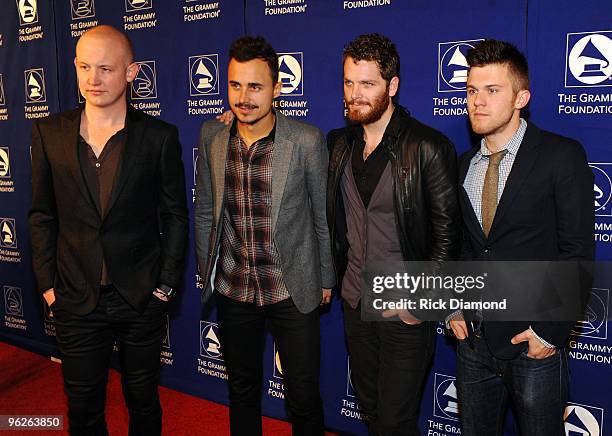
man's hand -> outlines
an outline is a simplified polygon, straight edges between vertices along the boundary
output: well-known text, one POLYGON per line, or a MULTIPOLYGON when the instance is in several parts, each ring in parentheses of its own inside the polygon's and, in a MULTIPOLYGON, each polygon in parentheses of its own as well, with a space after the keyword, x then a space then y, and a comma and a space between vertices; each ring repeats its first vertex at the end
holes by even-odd
POLYGON ((322 305, 329 304, 331 300, 331 296, 332 292, 331 288, 322 288, 322 299, 320 305, 322 305))
POLYGON ((232 111, 227 110, 229 111, 227 111, 220 115, 216 116, 216 119, 220 122, 224 123, 225 125, 229 125, 233 122, 234 116, 232 112, 232 111))
POLYGON ((50 288, 43 293, 43 297, 45 300, 48 306, 51 307, 51 306, 55 301, 54 289, 52 288, 50 288))
POLYGON ((405 324, 410 325, 418 325, 422 323, 422 321, 413 316, 410 312, 404 309, 390 309, 382 312, 382 316, 385 318, 390 318, 396 316, 398 316, 405 324))
POLYGON ((161 300, 165 302, 168 302, 169 300, 168 296, 162 292, 161 292, 157 287, 153 293, 154 296, 161 300))
POLYGON ((466 323, 462 316, 457 316, 449 321, 449 324, 457 340, 465 340, 468 336, 468 331, 466 323))
POLYGON ((511 339, 512 344, 518 344, 524 342, 528 342, 528 349, 527 356, 534 359, 544 359, 553 355, 558 351, 554 348, 548 348, 536 337, 531 329, 526 329, 526 330, 518 334, 511 339))

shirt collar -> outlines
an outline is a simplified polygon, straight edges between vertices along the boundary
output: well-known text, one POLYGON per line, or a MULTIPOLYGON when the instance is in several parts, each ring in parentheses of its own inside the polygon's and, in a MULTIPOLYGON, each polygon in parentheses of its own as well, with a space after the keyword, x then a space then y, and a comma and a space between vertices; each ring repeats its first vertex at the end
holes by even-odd
MULTIPOLYGON (((516 155, 519 149, 525 133, 527 126, 527 122, 521 117, 519 127, 514 134, 504 146, 501 150, 507 150, 507 154, 516 155)), ((472 164, 476 164, 482 159, 491 155, 491 151, 487 147, 485 138, 481 138, 480 148, 472 160, 472 164)))

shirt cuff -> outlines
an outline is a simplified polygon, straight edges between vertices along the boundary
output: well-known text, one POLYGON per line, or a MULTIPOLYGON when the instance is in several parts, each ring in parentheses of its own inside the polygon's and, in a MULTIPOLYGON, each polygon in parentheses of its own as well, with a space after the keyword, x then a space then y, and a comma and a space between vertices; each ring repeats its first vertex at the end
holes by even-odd
POLYGON ((533 330, 531 326, 529 326, 529 329, 538 340, 547 348, 552 349, 556 348, 556 347, 545 340, 541 337, 533 330))
POLYGON ((451 330, 450 321, 452 320, 462 313, 462 310, 460 309, 458 310, 457 310, 445 318, 444 325, 445 323, 445 327, 447 330, 451 330))

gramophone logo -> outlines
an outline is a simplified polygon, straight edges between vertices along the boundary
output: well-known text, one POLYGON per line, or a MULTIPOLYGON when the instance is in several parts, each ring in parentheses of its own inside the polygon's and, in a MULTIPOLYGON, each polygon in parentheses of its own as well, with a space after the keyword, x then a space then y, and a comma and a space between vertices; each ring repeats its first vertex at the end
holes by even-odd
POLYGON ((469 67, 466 59, 467 51, 483 39, 472 40, 438 43, 438 92, 454 92, 466 90, 467 76, 469 67))
POLYGON ((197 184, 197 167, 199 155, 198 148, 193 148, 193 152, 192 150, 193 156, 193 185, 196 186, 197 184))
POLYGON ((219 91, 218 54, 209 54, 205 55, 193 56, 189 57, 190 83, 190 96, 214 95, 218 95, 219 91))
POLYGON ((292 53, 279 53, 279 80, 281 83, 281 95, 286 96, 303 96, 303 52, 294 52, 292 53))
POLYGON ((0 147, 0 179, 7 179, 11 178, 9 149, 6 147, 0 147))
POLYGON ((612 31, 597 32, 567 33, 565 88, 575 87, 593 87, 612 86, 612 31))
POLYGON ((35 68, 33 69, 24 70, 25 89, 26 103, 39 103, 46 102, 46 92, 44 74, 44 68, 35 68))
POLYGON ((0 218, 0 248, 17 249, 17 236, 15 228, 15 219, 11 218, 0 218))
POLYGON ((139 99, 150 99, 157 98, 156 73, 156 66, 155 61, 142 61, 137 63, 139 66, 139 70, 134 80, 131 85, 131 98, 136 100, 139 99))
POLYGON ((347 357, 347 384, 346 391, 347 389, 346 395, 349 397, 356 397, 355 389, 354 389, 352 381, 352 372, 350 364, 350 359, 351 358, 347 357))
POLYGON ((152 6, 153 0, 125 0, 126 13, 127 12, 133 12, 152 8, 152 6))
POLYGON ((2 74, 0 74, 0 106, 5 106, 6 104, 5 94, 4 90, 2 74))
POLYGON ((37 0, 17 0, 17 5, 20 23, 21 26, 33 24, 38 22, 37 0))
POLYGON ((284 378, 283 377, 283 374, 281 362, 279 353, 275 343, 273 348, 274 352, 274 362, 273 373, 273 377, 280 379, 284 378))
POLYGON ((564 413, 565 436, 603 436, 603 431, 604 409, 592 406, 574 403, 569 402, 564 413))
POLYGON ((23 302, 22 298, 21 289, 17 287, 11 286, 4 286, 4 291, 5 313, 8 315, 23 317, 23 302))
POLYGON ((456 381, 455 377, 443 374, 435 373, 434 382, 434 411, 433 413, 435 417, 459 421, 459 413, 457 400, 456 381))
POLYGON ((95 7, 94 0, 71 0, 71 8, 72 20, 95 17, 95 7))
POLYGON ((593 171, 594 177, 594 203, 595 215, 602 217, 612 217, 612 206, 611 202, 612 196, 612 163, 590 163, 589 165, 593 171))
POLYGON ((169 317, 170 316, 166 315, 165 323, 164 336, 162 340, 162 347, 165 348, 170 348, 170 324, 169 317))
POLYGON ((222 347, 219 338, 219 329, 218 324, 206 321, 200 321, 200 356, 222 361, 223 360, 222 347))
POLYGON ((576 323, 572 329, 572 333, 578 336, 607 340, 607 325, 610 296, 610 289, 593 288, 588 301, 584 310, 583 318, 576 323))

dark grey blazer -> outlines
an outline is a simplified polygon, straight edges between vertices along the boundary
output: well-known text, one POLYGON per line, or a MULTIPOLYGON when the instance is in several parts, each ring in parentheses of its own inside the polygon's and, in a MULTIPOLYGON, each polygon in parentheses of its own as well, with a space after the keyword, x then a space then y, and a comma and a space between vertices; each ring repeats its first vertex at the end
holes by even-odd
MULTIPOLYGON (((272 166, 272 227, 273 241, 280 256, 284 280, 293 301, 300 312, 307 313, 318 307, 322 297, 321 287, 330 288, 335 285, 335 276, 332 260, 330 239, 326 218, 325 198, 327 174, 328 156, 325 138, 322 132, 316 127, 287 118, 276 111, 276 127, 272 166)), ((197 168, 197 179, 195 219, 195 236, 198 264, 204 283, 201 301, 206 302, 212 294, 215 269, 222 232, 222 218, 224 214, 224 194, 225 168, 231 128, 215 120, 204 122, 201 131, 197 168)))

